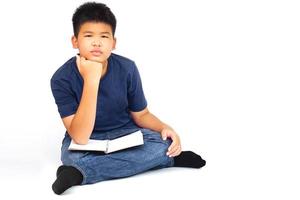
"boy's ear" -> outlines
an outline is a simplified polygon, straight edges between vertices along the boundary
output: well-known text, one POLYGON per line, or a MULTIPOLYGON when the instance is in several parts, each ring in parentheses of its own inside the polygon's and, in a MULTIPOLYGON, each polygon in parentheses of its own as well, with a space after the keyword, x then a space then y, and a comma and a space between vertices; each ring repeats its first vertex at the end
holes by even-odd
POLYGON ((114 37, 113 49, 112 47, 113 50, 117 48, 116 47, 117 38, 114 37))
POLYGON ((76 49, 78 48, 78 42, 76 37, 74 36, 73 35, 71 39, 73 48, 76 49))

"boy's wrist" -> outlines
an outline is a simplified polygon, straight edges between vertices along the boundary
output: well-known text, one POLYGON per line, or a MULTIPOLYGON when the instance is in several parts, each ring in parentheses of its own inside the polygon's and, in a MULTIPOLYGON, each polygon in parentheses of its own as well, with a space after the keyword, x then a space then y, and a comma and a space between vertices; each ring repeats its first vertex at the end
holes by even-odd
POLYGON ((97 88, 100 82, 100 79, 94 78, 85 78, 84 80, 84 84, 90 86, 97 86, 97 88))
POLYGON ((162 130, 167 129, 173 130, 173 128, 166 124, 163 124, 162 129, 162 130))

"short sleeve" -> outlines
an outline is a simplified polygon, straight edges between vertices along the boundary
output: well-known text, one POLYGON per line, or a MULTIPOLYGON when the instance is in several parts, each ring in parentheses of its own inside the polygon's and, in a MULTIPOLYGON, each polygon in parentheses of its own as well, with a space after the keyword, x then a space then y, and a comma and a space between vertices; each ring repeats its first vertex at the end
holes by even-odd
POLYGON ((128 80, 128 106, 130 111, 137 112, 141 111, 147 107, 147 102, 143 91, 142 84, 140 76, 138 69, 134 63, 133 64, 133 69, 131 73, 129 73, 128 80))
POLYGON ((73 114, 76 113, 76 112, 78 108, 78 102, 77 102, 74 94, 71 90, 69 83, 59 80, 52 80, 51 78, 51 88, 53 96, 54 96, 55 102, 58 108, 58 111, 61 117, 62 118, 73 114))

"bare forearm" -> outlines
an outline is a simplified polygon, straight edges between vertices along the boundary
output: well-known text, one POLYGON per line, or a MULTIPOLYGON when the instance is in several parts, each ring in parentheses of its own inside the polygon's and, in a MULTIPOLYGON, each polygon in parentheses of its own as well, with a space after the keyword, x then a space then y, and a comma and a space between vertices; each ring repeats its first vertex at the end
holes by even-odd
POLYGON ((135 120, 135 123, 139 126, 143 128, 151 129, 152 130, 161 133, 161 131, 165 128, 173 129, 171 127, 163 122, 154 115, 152 113, 148 112, 149 113, 145 114, 142 116, 137 120, 135 120))
POLYGON ((72 121, 70 129, 70 133, 73 140, 78 143, 83 144, 87 143, 89 139, 94 127, 96 114, 97 98, 98 94, 99 82, 88 82, 88 81, 84 83, 82 95, 80 103, 76 113, 72 121))

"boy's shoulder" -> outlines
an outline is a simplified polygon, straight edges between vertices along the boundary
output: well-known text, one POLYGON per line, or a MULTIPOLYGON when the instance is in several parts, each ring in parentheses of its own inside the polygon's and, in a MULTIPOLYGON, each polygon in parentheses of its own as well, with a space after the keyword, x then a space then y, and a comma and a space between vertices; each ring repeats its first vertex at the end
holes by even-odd
POLYGON ((109 59, 109 62, 111 62, 110 66, 115 69, 119 69, 114 71, 119 71, 119 74, 125 75, 125 74, 130 76, 131 75, 133 74, 138 70, 136 65, 134 61, 126 57, 113 53, 112 53, 109 59))
POLYGON ((51 78, 52 82, 54 80, 56 80, 68 77, 74 72, 74 65, 76 61, 76 57, 75 56, 71 58, 67 61, 60 67, 56 70, 51 78))
POLYGON ((113 64, 118 64, 122 66, 128 67, 136 65, 134 64, 136 63, 132 60, 126 57, 113 53, 112 53, 109 59, 110 60, 111 60, 115 63, 113 64))

